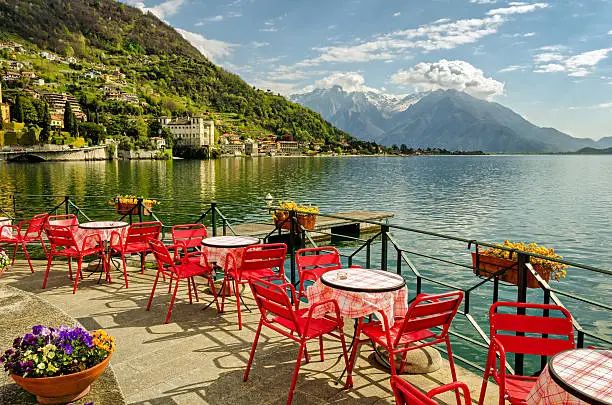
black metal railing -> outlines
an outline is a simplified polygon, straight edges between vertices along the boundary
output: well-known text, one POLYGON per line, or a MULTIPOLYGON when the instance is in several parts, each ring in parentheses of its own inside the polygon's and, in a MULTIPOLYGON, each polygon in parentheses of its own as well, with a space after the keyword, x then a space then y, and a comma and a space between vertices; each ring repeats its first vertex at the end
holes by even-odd
MULTIPOLYGON (((454 354, 456 358, 469 366, 482 370, 484 361, 474 361, 484 357, 490 340, 482 325, 487 325, 489 300, 495 302, 501 298, 518 302, 537 301, 565 306, 575 314, 580 313, 584 305, 605 312, 607 319, 612 308, 605 296, 598 299, 553 287, 538 274, 530 263, 530 258, 546 259, 580 269, 609 284, 612 271, 585 264, 542 256, 534 253, 513 250, 491 243, 392 224, 387 221, 355 220, 379 229, 366 237, 334 233, 334 228, 307 230, 298 221, 299 210, 289 211, 287 219, 275 225, 271 224, 271 213, 281 207, 222 203, 213 201, 167 199, 157 198, 161 208, 154 209, 146 205, 143 198, 138 198, 129 214, 123 214, 120 218, 132 222, 132 216, 140 222, 147 216, 162 223, 165 239, 169 239, 168 230, 175 223, 205 223, 213 236, 239 233, 238 224, 265 225, 259 235, 265 241, 282 240, 287 243, 290 257, 287 272, 292 283, 296 285, 299 281, 295 263, 295 251, 306 244, 317 245, 323 237, 342 241, 339 249, 350 265, 357 262, 368 268, 373 267, 396 272, 406 279, 412 297, 424 292, 452 289, 463 291, 465 299, 459 316, 462 328, 453 328, 450 334, 469 349, 478 348, 478 355, 467 358, 454 354), (514 252, 517 258, 518 282, 516 286, 507 284, 500 280, 501 273, 490 273, 473 263, 469 264, 464 260, 480 247, 493 247, 514 252), (529 297, 527 286, 528 273, 537 279, 539 288, 529 297), (482 276, 466 279, 464 270, 477 271, 482 276), (442 273, 431 270, 439 268, 452 269, 442 273), (575 302, 581 305, 571 306, 567 302, 575 302), (290 229, 282 229, 288 221, 290 229), (449 273, 458 277, 448 277, 449 273), (566 299, 564 304, 559 297, 566 299), (483 307, 488 311, 480 312, 483 307)), ((112 202, 115 196, 93 196, 0 194, 0 212, 15 222, 41 212, 75 214, 81 220, 106 219, 111 215, 117 215, 115 207, 109 207, 108 202, 112 202)), ((612 347, 612 339, 578 321, 579 315, 575 315, 573 321, 577 336, 577 347, 584 347, 588 342, 612 347)), ((525 359, 518 354, 514 359, 514 372, 524 374, 525 359)), ((318 217, 347 220, 346 216, 318 213, 318 217)), ((542 368, 546 360, 542 357, 538 363, 542 368)))

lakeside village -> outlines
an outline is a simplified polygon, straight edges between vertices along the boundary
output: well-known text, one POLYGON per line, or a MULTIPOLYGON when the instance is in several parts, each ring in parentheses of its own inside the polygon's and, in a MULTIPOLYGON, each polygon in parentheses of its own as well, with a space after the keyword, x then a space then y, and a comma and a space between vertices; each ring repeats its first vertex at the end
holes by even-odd
MULTIPOLYGON (((105 146, 106 153, 89 154, 89 159, 169 159, 173 157, 196 158, 214 158, 222 156, 264 156, 335 155, 352 154, 375 155, 464 154, 438 149, 414 150, 405 145, 387 147, 354 139, 350 142, 344 141, 337 144, 328 144, 322 139, 298 143, 291 134, 249 133, 243 130, 239 133, 225 132, 232 127, 227 124, 239 114, 202 113, 190 112, 172 117, 167 115, 143 114, 150 106, 136 95, 134 85, 129 83, 129 77, 118 68, 81 61, 73 56, 64 56, 23 45, 17 42, 0 40, 0 109, 2 126, 0 130, 0 160, 7 159, 11 152, 54 152, 71 151, 99 145, 105 146), (76 88, 92 90, 94 94, 82 94, 78 100, 70 92, 76 88), (60 82, 60 78, 70 78, 70 83, 60 82), (113 116, 114 120, 109 121, 107 116, 113 116)), ((51 157, 43 160, 55 160, 51 157)))

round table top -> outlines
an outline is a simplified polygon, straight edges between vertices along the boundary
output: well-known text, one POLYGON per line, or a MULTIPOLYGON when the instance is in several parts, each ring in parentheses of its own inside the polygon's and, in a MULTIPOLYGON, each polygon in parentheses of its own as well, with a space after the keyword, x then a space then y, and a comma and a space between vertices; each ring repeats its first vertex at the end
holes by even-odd
POLYGON ((255 237, 245 236, 216 236, 203 239, 201 243, 204 246, 216 248, 236 248, 245 247, 251 245, 260 244, 260 239, 255 237))
POLYGON ((604 398, 612 392, 612 350, 584 349, 574 349, 558 353, 549 360, 548 366, 550 375, 553 381, 566 391, 579 399, 591 404, 611 404, 604 398))
POLYGON ((343 268, 329 271, 321 275, 321 282, 330 287, 343 290, 357 292, 370 292, 374 293, 381 292, 387 292, 399 290, 405 286, 405 281, 402 276, 386 271, 375 269, 351 268, 343 268))
POLYGON ((111 229, 123 228, 129 225, 129 223, 121 221, 90 221, 92 222, 87 222, 79 224, 78 227, 84 229, 94 230, 111 229))

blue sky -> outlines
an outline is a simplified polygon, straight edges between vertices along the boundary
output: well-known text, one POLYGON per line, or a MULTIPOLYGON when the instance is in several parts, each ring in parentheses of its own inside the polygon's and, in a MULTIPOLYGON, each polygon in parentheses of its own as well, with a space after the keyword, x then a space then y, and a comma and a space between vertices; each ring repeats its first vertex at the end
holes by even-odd
POLYGON ((553 0, 543 1, 461 0, 236 0, 230 1, 170 0, 122 0, 126 3, 154 14, 174 27, 212 61, 239 75, 250 84, 286 95, 339 84, 346 90, 370 90, 386 94, 401 95, 423 90, 440 89, 455 89, 508 106, 537 125, 553 127, 577 137, 599 138, 612 135, 612 0, 553 0))

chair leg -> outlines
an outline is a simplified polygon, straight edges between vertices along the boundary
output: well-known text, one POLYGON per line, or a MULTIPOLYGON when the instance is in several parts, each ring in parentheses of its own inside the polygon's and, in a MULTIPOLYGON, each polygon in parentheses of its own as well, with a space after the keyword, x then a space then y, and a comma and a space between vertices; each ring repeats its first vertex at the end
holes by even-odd
POLYGON ((48 257, 48 252, 46 248, 46 246, 42 237, 42 235, 39 240, 40 240, 45 256, 46 257, 48 257))
POLYGON ((324 360, 323 340, 323 335, 319 336, 319 341, 320 357, 322 363, 324 360))
POLYGON ((214 278, 213 280, 212 274, 209 273, 208 277, 208 281, 216 306, 218 312, 221 312, 220 306, 218 301, 218 297, 214 283, 214 278))
POLYGON ((226 275, 223 280, 220 292, 222 298, 220 312, 222 313, 224 312, 224 308, 225 298, 227 290, 229 287, 229 276, 226 275))
POLYGON ((78 257, 77 260, 77 271, 76 275, 74 279, 74 283, 73 294, 75 294, 77 289, 78 285, 79 278, 82 278, 82 271, 81 273, 83 257, 78 257))
POLYGON ((247 381, 250 370, 254 356, 254 355, 258 341, 261 332, 263 321, 262 317, 260 320, 254 339, 250 353, 249 358, 245 372, 243 377, 243 381, 247 381))
POLYGON ((145 258, 146 252, 144 252, 140 254, 141 258, 141 274, 144 274, 145 258))
POLYGON ((22 248, 23 250, 27 261, 32 273, 34 273, 34 271, 26 245, 25 241, 22 241, 22 248))
MULTIPOLYGON (((453 380, 453 382, 457 382, 457 378, 452 351, 449 337, 447 334, 446 339, 446 344, 448 356, 449 363, 453 380)), ((461 405, 461 400, 460 393, 458 388, 455 389, 455 393, 457 404, 457 405, 461 405)))
POLYGON ((122 252, 121 255, 123 269, 125 284, 126 290, 128 287, 128 280, 127 269, 127 265, 126 261, 125 256, 122 252))
POLYGON ((234 279, 235 297, 236 295, 237 308, 238 316, 239 330, 243 329, 242 328, 242 319, 241 312, 240 297, 238 280, 234 279))
POLYGON ((16 258, 16 255, 19 244, 18 242, 15 242, 14 249, 12 257, 11 266, 13 266, 16 258))
POLYGON ((199 298, 197 290, 197 286, 194 277, 191 277, 191 281, 193 286, 194 294, 197 303, 198 301, 199 303, 199 298))
POLYGON ((188 291, 189 303, 192 304, 193 304, 192 297, 192 277, 188 277, 187 279, 188 287, 188 291))
POLYGON ((484 399, 486 394, 487 386, 491 368, 490 360, 490 356, 489 354, 486 361, 485 370, 483 374, 483 379, 480 392, 478 403, 478 405, 483 405, 484 403, 484 399))
POLYGON ((173 307, 173 306, 178 289, 180 278, 181 277, 177 276, 174 290, 171 300, 170 304, 166 318, 165 323, 168 323, 170 318, 173 307))
POLYGON ((302 341, 299 348, 298 355, 298 356, 294 370, 291 385, 289 391, 287 402, 286 404, 289 405, 291 404, 294 392, 295 387, 297 380, 300 367, 301 361, 305 348, 305 341, 302 341))
POLYGON ((158 283, 159 275, 160 272, 158 271, 155 278, 154 283, 152 287, 152 291, 151 291, 148 303, 146 308, 147 312, 150 308, 152 301, 152 300, 157 283, 158 283))
POLYGON ((343 352, 343 356, 345 361, 345 369, 348 369, 349 361, 349 359, 347 347, 344 333, 342 329, 342 327, 338 327, 339 332, 338 337, 341 343, 343 352))
POLYGON ((42 286, 42 289, 46 288, 46 286, 50 269, 53 257, 53 256, 50 252, 48 259, 45 275, 42 286))
POLYGON ((69 256, 67 259, 69 274, 69 279, 72 280, 73 280, 73 275, 71 262, 71 258, 69 256))

